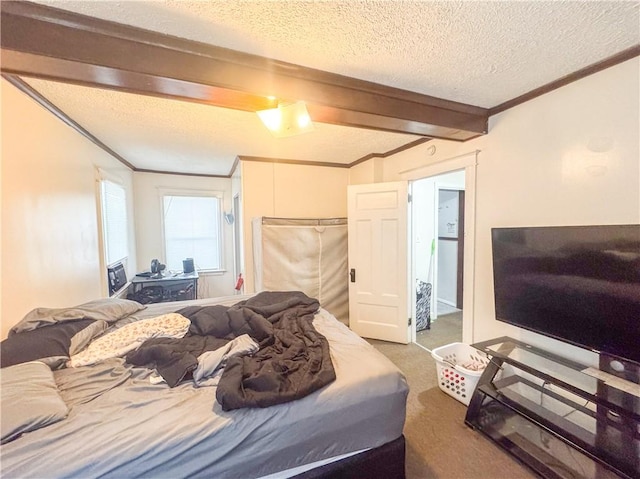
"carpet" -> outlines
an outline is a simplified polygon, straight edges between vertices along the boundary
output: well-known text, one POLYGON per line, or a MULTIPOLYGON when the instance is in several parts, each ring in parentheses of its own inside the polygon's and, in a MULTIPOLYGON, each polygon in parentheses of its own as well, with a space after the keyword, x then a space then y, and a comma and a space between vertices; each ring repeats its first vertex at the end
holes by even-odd
POLYGON ((432 321, 430 329, 421 330, 416 333, 416 342, 430 351, 438 347, 455 342, 462 342, 462 311, 449 314, 438 316, 438 318, 432 321))
POLYGON ((466 406, 441 391, 437 383, 436 365, 430 353, 415 344, 403 345, 373 340, 368 340, 372 345, 386 356, 404 372, 410 388, 407 405, 407 415, 404 433, 406 440, 406 479, 533 479, 539 477, 478 432, 464 425, 466 406))

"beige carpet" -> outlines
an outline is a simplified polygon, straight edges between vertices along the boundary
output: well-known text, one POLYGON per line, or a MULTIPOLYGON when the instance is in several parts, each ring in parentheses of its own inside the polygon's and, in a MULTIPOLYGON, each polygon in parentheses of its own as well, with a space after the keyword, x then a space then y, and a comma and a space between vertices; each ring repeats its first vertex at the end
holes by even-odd
POLYGON ((407 447, 406 464, 407 479, 531 479, 539 477, 522 465, 480 433, 471 429, 464 424, 466 409, 464 405, 440 390, 437 384, 436 365, 429 352, 414 344, 402 345, 373 340, 368 341, 384 354, 402 370, 407 378, 410 389, 407 406, 407 416, 404 432, 407 447))
POLYGON ((438 316, 438 318, 432 321, 430 329, 421 330, 416 333, 416 342, 430 351, 438 347, 455 342, 462 342, 462 311, 438 316))

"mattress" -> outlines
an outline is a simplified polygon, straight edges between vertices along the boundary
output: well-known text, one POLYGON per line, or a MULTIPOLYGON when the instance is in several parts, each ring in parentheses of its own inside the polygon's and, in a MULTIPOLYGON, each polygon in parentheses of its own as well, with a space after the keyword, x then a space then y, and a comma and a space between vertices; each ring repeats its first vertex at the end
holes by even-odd
MULTIPOLYGON (((314 327, 327 338, 337 379, 324 388, 299 400, 266 408, 248 408, 224 412, 215 399, 215 386, 197 387, 190 380, 170 389, 166 384, 151 384, 151 370, 127 366, 122 359, 111 359, 92 366, 56 371, 54 375, 61 395, 71 411, 66 419, 23 436, 0 447, 2 477, 11 477, 192 477, 248 478, 266 476, 287 478, 287 470, 300 471, 302 466, 383 445, 401 436, 404 424, 408 387, 404 376, 390 361, 322 308, 314 317, 314 327)), ((226 298, 155 304, 136 314, 134 319, 153 317, 191 305, 232 304, 245 298, 235 296, 226 298)))

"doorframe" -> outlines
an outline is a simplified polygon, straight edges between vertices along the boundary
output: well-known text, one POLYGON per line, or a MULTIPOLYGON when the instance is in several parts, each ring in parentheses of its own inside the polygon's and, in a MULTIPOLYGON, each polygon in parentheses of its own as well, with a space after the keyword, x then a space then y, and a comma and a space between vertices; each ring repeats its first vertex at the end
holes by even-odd
MULTIPOLYGON (((463 312, 462 341, 469 344, 473 343, 474 333, 474 319, 475 304, 474 300, 476 235, 475 231, 476 217, 476 189, 478 156, 481 150, 475 150, 471 152, 440 160, 429 164, 403 170, 398 172, 401 178, 407 180, 412 184, 415 180, 436 176, 445 173, 465 169, 465 189, 464 216, 465 224, 463 298, 464 307, 463 312)), ((411 301, 412 324, 411 329, 411 339, 415 342, 416 333, 415 328, 415 303, 416 299, 415 280, 413 280, 410 297, 411 301)), ((413 259, 412 254, 413 248, 409 248, 410 256, 408 265, 410 278, 414 276, 412 263, 413 259)))
POLYGON ((242 209, 240 193, 237 193, 232 196, 233 234, 234 256, 234 281, 238 281, 239 275, 243 273, 242 232, 242 209))

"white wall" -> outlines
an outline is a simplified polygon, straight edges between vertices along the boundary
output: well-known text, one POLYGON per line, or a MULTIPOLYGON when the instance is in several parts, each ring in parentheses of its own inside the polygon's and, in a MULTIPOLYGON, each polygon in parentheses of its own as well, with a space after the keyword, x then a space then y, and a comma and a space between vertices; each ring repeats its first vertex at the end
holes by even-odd
POLYGON ((264 216, 295 218, 318 218, 347 217, 347 187, 349 180, 349 170, 345 168, 323 167, 274 163, 243 161, 241 167, 243 210, 243 226, 245 261, 245 284, 247 292, 254 292, 253 263, 253 247, 251 222, 253 218, 264 216))
POLYGON ((431 259, 431 246, 436 236, 435 221, 436 215, 435 190, 435 178, 425 178, 414 182, 412 186, 412 209, 413 237, 412 241, 413 245, 413 261, 416 279, 429 283, 433 283, 433 273, 435 269, 435 257, 431 259), (429 272, 431 263, 431 275, 429 272))
MULTIPOLYGON (((457 304, 457 288, 458 246, 457 242, 438 239, 437 264, 437 299, 455 307, 457 304)), ((458 233, 459 199, 457 191, 438 189, 438 237, 457 237, 458 233)))
MULTIPOLYGON (((223 211, 229 212, 232 208, 232 179, 135 172, 133 176, 135 194, 136 230, 138 258, 137 271, 149 269, 151 260, 157 258, 164 264, 164 258, 161 190, 165 189, 220 192, 223 198, 223 211)), ((221 219, 223 235, 223 267, 226 271, 222 273, 199 273, 198 298, 204 298, 229 295, 233 294, 235 282, 233 259, 233 227, 221 219)))
MULTIPOLYGON (((2 175, 1 180, 2 202, 2 261, 1 265, 2 327, 2 338, 6 337, 8 330, 33 308, 73 306, 89 300, 107 295, 106 270, 101 266, 98 227, 96 166, 101 168, 123 180, 129 203, 130 225, 133 233, 132 182, 130 170, 65 124, 3 79, 0 83, 2 95, 2 175)), ((135 240, 132 232, 129 246, 131 262, 135 266, 135 240)))
POLYGON ((554 349, 590 360, 595 358, 574 348, 567 348, 552 340, 508 326, 495 320, 493 299, 490 228, 501 226, 605 224, 640 223, 640 100, 639 95, 640 73, 640 58, 635 58, 575 82, 491 117, 488 135, 463 143, 440 141, 430 142, 385 159, 384 181, 419 177, 419 170, 402 176, 400 172, 476 150, 482 151, 478 157, 476 192, 476 211, 475 294, 472 336, 464 341, 477 341, 506 334, 554 349), (434 145, 437 152, 430 157, 426 148, 434 145))

